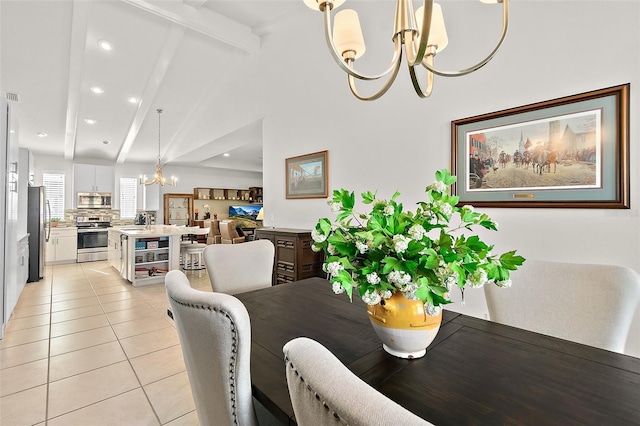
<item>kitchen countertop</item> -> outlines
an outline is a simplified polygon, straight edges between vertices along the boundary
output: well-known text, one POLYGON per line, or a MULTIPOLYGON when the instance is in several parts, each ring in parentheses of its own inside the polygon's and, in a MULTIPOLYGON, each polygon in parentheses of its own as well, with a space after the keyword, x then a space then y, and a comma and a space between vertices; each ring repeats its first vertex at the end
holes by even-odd
POLYGON ((135 237, 153 237, 172 236, 176 236, 185 234, 185 228, 169 225, 151 225, 150 229, 146 229, 145 225, 127 225, 129 226, 113 227, 112 229, 128 236, 135 237))

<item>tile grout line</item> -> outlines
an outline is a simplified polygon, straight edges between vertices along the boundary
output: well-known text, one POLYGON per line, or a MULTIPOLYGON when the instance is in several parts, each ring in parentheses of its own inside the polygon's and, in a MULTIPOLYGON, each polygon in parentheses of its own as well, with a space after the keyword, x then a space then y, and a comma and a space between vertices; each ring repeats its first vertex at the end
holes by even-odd
MULTIPOLYGON (((159 425, 162 425, 162 422, 144 387, 141 382, 140 378, 134 367, 128 354, 123 346, 120 338, 114 329, 113 324, 107 313, 104 308, 103 303, 98 296, 93 285, 91 281, 87 278, 92 290, 96 295, 98 302, 106 317, 110 327, 115 336, 119 346, 123 352, 130 367, 133 372, 144 395, 153 413, 157 420, 159 425)), ((146 299, 142 298, 149 306, 151 306, 146 299)), ((136 294, 141 297, 138 293, 136 289, 136 294)))
MULTIPOLYGON (((123 352, 128 363, 136 377, 141 389, 145 395, 145 397, 157 420, 159 425, 163 425, 153 405, 149 399, 139 378, 131 362, 129 357, 123 347, 117 334, 113 328, 113 324, 109 318, 108 314, 105 309, 90 279, 84 271, 84 268, 81 268, 86 279, 98 301, 98 303, 109 324, 109 326, 114 334, 119 345, 123 352)), ((63 413, 55 417, 56 418, 66 415, 72 412, 80 410, 105 401, 109 399, 131 391, 129 390, 102 400, 89 404, 86 406, 78 408, 66 413, 63 413)), ((45 426, 48 421, 48 409, 47 411, 47 418, 45 422, 45 426)), ((47 388, 49 384, 49 380, 47 380, 47 388)), ((48 397, 47 399, 47 405, 48 403, 48 397)))
POLYGON ((49 328, 47 350, 47 375, 46 382, 45 405, 45 418, 44 422, 45 426, 49 425, 48 424, 49 410, 49 390, 50 380, 51 358, 51 346, 52 332, 53 310, 53 266, 50 266, 51 273, 51 277, 49 285, 50 289, 49 302, 49 328))

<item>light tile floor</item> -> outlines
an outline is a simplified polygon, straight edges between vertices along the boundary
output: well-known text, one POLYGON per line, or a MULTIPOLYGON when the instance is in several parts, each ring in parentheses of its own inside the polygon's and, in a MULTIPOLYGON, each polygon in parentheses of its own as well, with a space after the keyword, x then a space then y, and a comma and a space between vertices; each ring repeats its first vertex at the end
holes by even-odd
MULTIPOLYGON (((26 286, 6 327, 4 337, 0 342, 0 425, 14 426, 23 425, 197 425, 198 421, 177 334, 173 322, 166 313, 169 306, 163 284, 134 287, 104 261, 76 264, 47 266, 44 279, 26 286)), ((211 292, 208 275, 188 274, 193 288, 211 292)))

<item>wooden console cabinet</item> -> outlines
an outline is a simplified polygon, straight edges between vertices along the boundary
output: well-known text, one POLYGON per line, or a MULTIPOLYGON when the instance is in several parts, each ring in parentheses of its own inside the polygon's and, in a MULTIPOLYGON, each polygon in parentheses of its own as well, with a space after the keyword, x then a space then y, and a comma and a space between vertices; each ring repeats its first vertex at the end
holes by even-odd
POLYGON ((255 233, 255 239, 268 239, 272 241, 275 247, 275 255, 274 270, 272 284, 275 285, 299 280, 311 277, 325 277, 322 267, 324 256, 322 252, 316 252, 312 251, 311 246, 313 242, 310 231, 306 230, 283 228, 258 228, 255 233))

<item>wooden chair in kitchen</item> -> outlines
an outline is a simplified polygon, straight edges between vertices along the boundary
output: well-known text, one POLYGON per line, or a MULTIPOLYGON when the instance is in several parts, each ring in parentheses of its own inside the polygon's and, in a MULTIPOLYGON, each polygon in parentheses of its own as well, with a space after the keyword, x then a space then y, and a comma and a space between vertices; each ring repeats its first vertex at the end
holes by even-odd
POLYGON ((233 220, 224 220, 219 223, 221 235, 221 240, 222 244, 236 244, 245 242, 245 237, 239 235, 236 229, 236 222, 233 220))
POLYGON ((251 345, 251 330, 249 316, 244 304, 231 295, 201 291, 191 288, 188 278, 180 270, 169 271, 165 278, 166 290, 179 339, 200 425, 243 425, 250 426, 279 424, 273 416, 252 397, 250 369, 251 345))
POLYGON ((216 245, 209 245, 204 251, 204 259, 213 291, 230 294, 236 294, 271 286, 272 282, 275 249, 273 244, 270 240, 262 239, 241 244, 231 245, 224 244, 216 245))

